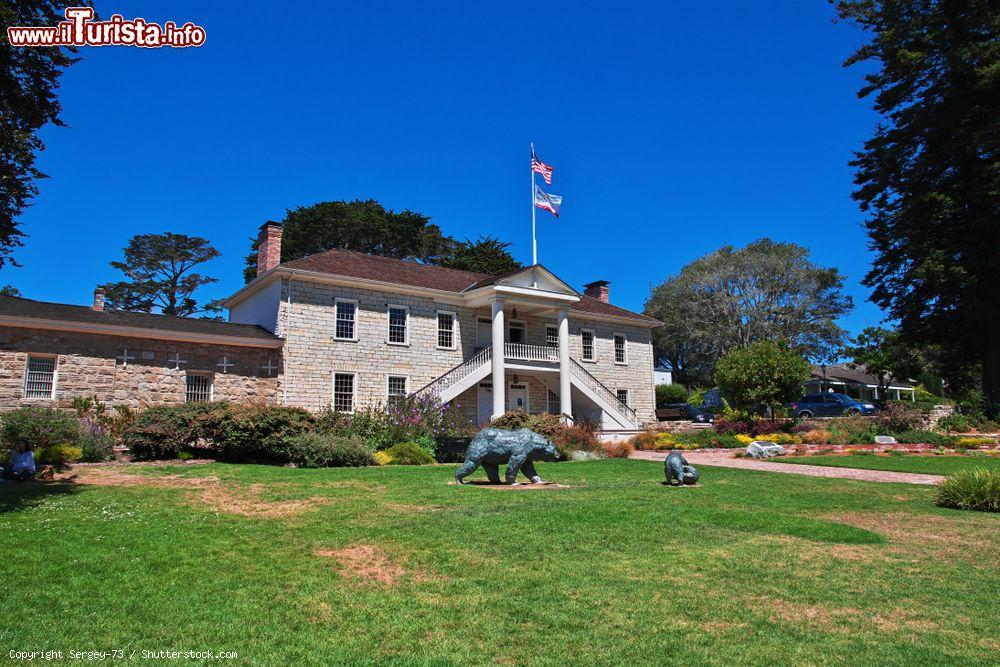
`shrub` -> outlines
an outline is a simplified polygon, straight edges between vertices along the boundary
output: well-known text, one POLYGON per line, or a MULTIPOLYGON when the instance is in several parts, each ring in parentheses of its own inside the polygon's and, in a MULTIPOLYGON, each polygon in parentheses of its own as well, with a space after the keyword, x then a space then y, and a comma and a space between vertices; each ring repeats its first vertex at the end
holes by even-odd
POLYGON ((179 453, 177 458, 182 461, 193 460, 194 456, 191 452, 183 451, 179 453))
POLYGON ((934 431, 914 429, 895 434, 895 437, 900 444, 923 444, 941 447, 950 447, 955 443, 955 439, 950 436, 944 435, 934 431))
POLYGON ((832 436, 832 444, 842 445, 861 444, 873 444, 875 433, 875 423, 863 416, 853 415, 829 420, 826 425, 832 436))
POLYGON ((925 422, 925 416, 922 410, 911 404, 890 401, 886 403, 884 408, 874 418, 875 425, 879 433, 889 435, 919 428, 925 422))
POLYGON ((122 435, 122 444, 128 448, 136 459, 143 460, 170 459, 176 458, 179 452, 186 448, 193 448, 204 435, 204 420, 215 408, 211 403, 188 403, 183 405, 153 407, 139 413, 133 423, 126 428, 122 435))
POLYGON ((100 462, 115 460, 114 447, 114 439, 110 436, 96 429, 88 429, 83 434, 80 442, 81 454, 81 460, 88 462, 100 462))
POLYGON ((990 447, 997 443, 992 438, 982 437, 959 437, 955 442, 955 446, 974 449, 981 447, 990 447))
POLYGON ((302 434, 313 427, 315 420, 307 411, 297 407, 253 405, 219 404, 201 417, 201 433, 207 440, 210 453, 228 461, 254 461, 258 460, 285 461, 288 440, 302 434))
POLYGON ((635 450, 651 450, 656 449, 658 434, 654 431, 648 430, 633 437, 631 442, 635 450))
POLYGON ((673 448, 684 449, 711 448, 741 448, 745 446, 740 441, 735 434, 725 433, 717 433, 710 429, 700 429, 695 431, 677 434, 673 437, 677 440, 673 448))
POLYGON ((626 440, 603 443, 604 455, 608 458, 628 458, 634 449, 630 442, 626 440))
POLYGON ((290 461, 304 468, 339 467, 357 467, 373 465, 375 461, 373 454, 366 443, 358 439, 332 435, 327 433, 307 432, 288 439, 285 445, 286 455, 290 461))
POLYGON ((471 436, 439 436, 436 440, 435 444, 434 455, 436 461, 440 463, 460 463, 464 461, 468 447, 471 442, 471 436))
POLYGON ((49 408, 37 407, 26 407, 3 414, 0 435, 5 446, 12 448, 20 442, 34 450, 44 449, 58 445, 79 446, 82 435, 81 423, 72 415, 49 408))
POLYGON ((655 385, 656 408, 660 408, 667 404, 686 403, 689 398, 689 393, 683 385, 677 384, 670 384, 666 385, 655 385))
POLYGON ((937 424, 937 429, 945 433, 952 432, 957 432, 961 433, 968 432, 977 426, 972 419, 966 415, 955 413, 942 417, 937 424))
POLYGON ((392 462, 392 458, 389 454, 384 451, 379 451, 374 453, 374 460, 377 466, 382 466, 387 465, 392 462))
POLYGON ((830 431, 823 429, 814 429, 807 432, 804 437, 804 442, 812 444, 831 444, 833 441, 833 435, 830 431))
POLYGON ((83 457, 83 452, 80 447, 63 444, 58 444, 42 448, 36 451, 35 456, 37 462, 43 464, 60 465, 79 461, 83 457))
POLYGON ((701 407, 705 402, 705 397, 708 390, 704 388, 696 388, 687 396, 687 402, 697 407, 701 407))
POLYGON ((413 442, 406 442, 397 444, 385 451, 389 456, 393 464, 400 465, 422 465, 433 464, 435 460, 420 444, 413 442))
POLYGON ((938 485, 936 504, 943 507, 967 510, 994 512, 1000 512, 1000 471, 989 470, 981 468, 963 471, 947 477, 938 485))

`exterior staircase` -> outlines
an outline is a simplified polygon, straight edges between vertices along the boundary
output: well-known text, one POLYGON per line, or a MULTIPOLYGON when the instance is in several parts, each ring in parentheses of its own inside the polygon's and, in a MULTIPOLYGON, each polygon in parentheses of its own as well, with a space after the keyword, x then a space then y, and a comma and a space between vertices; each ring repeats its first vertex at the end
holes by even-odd
MULTIPOLYGON (((442 402, 448 402, 491 375, 492 347, 488 346, 415 392, 418 395, 437 395, 442 402)), ((602 383, 574 359, 570 359, 570 384, 597 405, 622 429, 629 430, 638 428, 635 410, 618 400, 617 394, 602 383)), ((505 360, 543 364, 558 367, 558 350, 550 347, 507 342, 504 347, 505 360)))

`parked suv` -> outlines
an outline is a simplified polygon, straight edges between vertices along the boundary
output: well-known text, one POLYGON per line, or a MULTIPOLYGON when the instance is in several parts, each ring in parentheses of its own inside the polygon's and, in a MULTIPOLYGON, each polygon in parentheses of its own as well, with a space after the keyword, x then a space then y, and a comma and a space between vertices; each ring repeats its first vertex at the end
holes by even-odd
POLYGON ((660 421, 677 420, 689 420, 695 423, 709 424, 713 421, 712 417, 706 414, 695 406, 685 403, 678 403, 674 404, 666 404, 656 410, 657 417, 660 421))
POLYGON ((877 413, 877 409, 874 404, 867 402, 862 402, 840 393, 826 393, 822 394, 808 394, 799 401, 788 405, 793 415, 800 417, 822 417, 837 416, 848 414, 873 415, 877 413))

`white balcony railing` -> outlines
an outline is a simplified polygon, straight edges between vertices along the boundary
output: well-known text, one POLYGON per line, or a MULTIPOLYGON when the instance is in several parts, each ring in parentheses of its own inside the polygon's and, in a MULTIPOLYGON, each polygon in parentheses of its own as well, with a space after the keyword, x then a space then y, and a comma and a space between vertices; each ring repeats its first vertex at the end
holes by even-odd
POLYGON ((531 345, 520 343, 506 343, 504 347, 505 358, 508 359, 530 361, 545 361, 558 362, 558 349, 552 347, 535 345, 531 345))

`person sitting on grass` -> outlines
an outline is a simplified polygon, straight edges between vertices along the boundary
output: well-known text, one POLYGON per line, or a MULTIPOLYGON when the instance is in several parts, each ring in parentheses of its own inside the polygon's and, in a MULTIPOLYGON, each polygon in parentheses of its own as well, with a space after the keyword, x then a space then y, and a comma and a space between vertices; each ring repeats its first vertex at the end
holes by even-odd
POLYGON ((25 443, 19 442, 9 456, 8 463, 3 472, 3 477, 20 481, 24 481, 33 477, 36 472, 34 453, 25 443))

